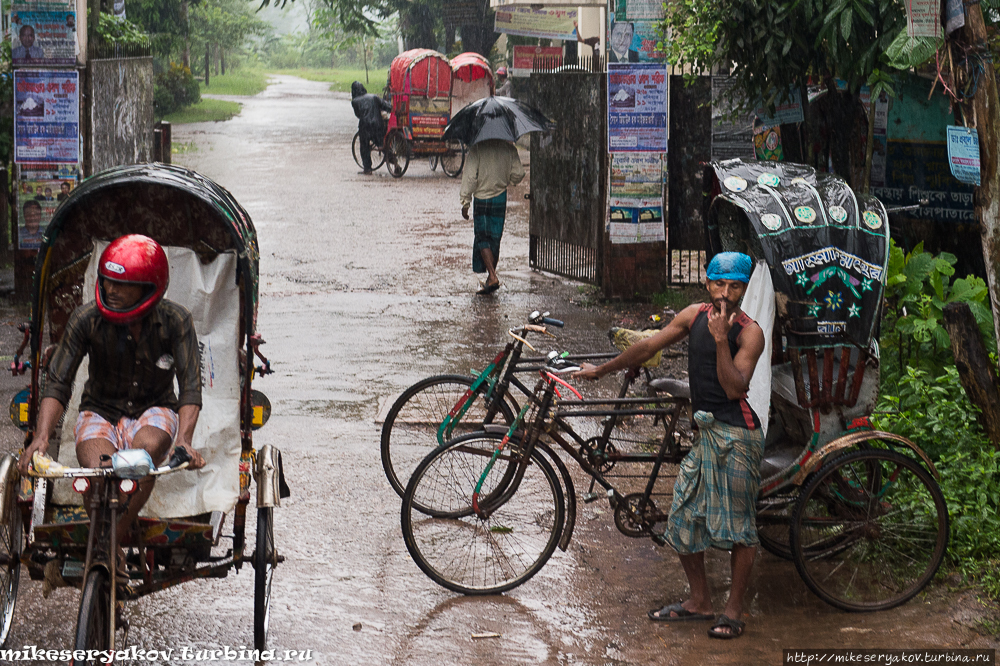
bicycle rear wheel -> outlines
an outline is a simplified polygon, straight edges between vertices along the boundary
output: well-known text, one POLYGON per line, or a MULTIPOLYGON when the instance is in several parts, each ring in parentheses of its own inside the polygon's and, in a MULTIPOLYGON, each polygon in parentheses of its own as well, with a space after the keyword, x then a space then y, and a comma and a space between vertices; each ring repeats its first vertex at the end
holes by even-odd
MULTIPOLYGON (((381 144, 372 143, 370 155, 371 153, 372 171, 376 170, 381 167, 385 160, 381 144)), ((360 132, 356 132, 352 141, 352 154, 356 163, 359 167, 363 168, 363 163, 360 151, 360 132)))
MULTIPOLYGON (((103 652, 110 649, 110 628, 113 621, 110 605, 110 585, 107 572, 101 568, 93 568, 87 576, 81 599, 74 647, 74 651, 92 651, 103 652)), ((95 666, 101 662, 100 657, 96 659, 74 659, 73 666, 95 666)))
MULTIPOLYGON (((455 592, 473 595, 501 593, 524 583, 541 569, 556 548, 565 520, 564 496, 556 472, 537 449, 527 459, 506 455, 487 476, 480 493, 480 507, 489 507, 489 516, 482 520, 472 509, 473 492, 490 459, 489 454, 503 436, 484 433, 474 433, 456 439, 428 455, 415 471, 404 494, 401 515, 401 526, 408 551, 422 571, 438 584, 455 592), (426 516, 414 507, 418 503, 435 507, 453 517, 426 516), (519 474, 509 474, 514 467, 519 474)), ((506 451, 520 451, 523 443, 512 437, 506 451)))
POLYGON ((948 536, 948 516, 945 500, 937 484, 924 467, 914 459, 889 450, 871 449, 844 454, 825 466, 805 487, 793 517, 790 544, 796 567, 808 587, 822 599, 834 606, 849 611, 885 610, 902 604, 922 590, 935 574, 945 554, 948 536))
POLYGON ((273 507, 258 507, 256 543, 253 564, 255 571, 254 606, 254 649, 261 651, 266 651, 269 627, 271 592, 275 563, 273 521, 273 507))
MULTIPOLYGON (((437 375, 421 380, 404 391, 390 409, 383 424, 381 436, 381 454, 383 469, 390 484, 399 496, 403 495, 407 481, 421 460, 434 448, 439 446, 438 431, 441 424, 455 406, 467 393, 476 379, 460 375, 437 375)), ((470 397, 472 402, 464 415, 452 430, 449 436, 454 437, 481 429, 488 415, 486 402, 481 392, 470 397)), ((515 414, 505 399, 498 407, 489 422, 509 424, 513 422, 515 414)))

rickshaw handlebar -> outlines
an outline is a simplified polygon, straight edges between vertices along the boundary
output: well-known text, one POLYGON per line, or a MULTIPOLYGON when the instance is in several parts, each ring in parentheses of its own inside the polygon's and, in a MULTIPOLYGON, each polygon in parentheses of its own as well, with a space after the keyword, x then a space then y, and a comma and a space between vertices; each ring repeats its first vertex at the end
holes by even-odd
MULTIPOLYGON (((115 470, 111 467, 86 468, 82 467, 66 467, 36 452, 33 457, 33 469, 29 470, 28 475, 33 477, 48 478, 103 477, 115 476, 115 470)), ((190 456, 184 448, 175 448, 174 452, 167 464, 151 470, 146 476, 157 476, 185 469, 190 465, 190 456)))

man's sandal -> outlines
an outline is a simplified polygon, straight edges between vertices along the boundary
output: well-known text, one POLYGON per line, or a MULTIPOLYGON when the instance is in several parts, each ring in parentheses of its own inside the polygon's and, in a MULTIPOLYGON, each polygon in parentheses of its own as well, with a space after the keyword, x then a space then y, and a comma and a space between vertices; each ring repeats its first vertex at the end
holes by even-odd
POLYGON ((661 622, 707 621, 715 618, 714 614, 703 614, 689 611, 683 607, 681 603, 675 603, 663 606, 662 608, 649 610, 647 614, 650 620, 661 622))
POLYGON ((708 632, 709 637, 724 639, 731 639, 741 636, 745 627, 745 622, 731 618, 723 614, 718 619, 708 632), (719 631, 723 628, 728 628, 730 631, 719 631))

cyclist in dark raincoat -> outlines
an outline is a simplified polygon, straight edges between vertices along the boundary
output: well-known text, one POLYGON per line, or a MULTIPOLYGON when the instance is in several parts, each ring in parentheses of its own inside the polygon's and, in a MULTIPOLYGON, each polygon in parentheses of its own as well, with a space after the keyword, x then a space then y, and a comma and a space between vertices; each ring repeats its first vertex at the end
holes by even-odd
POLYGON ((368 175, 372 173, 371 150, 372 144, 381 145, 385 132, 385 123, 381 115, 382 111, 390 112, 391 108, 390 104, 376 95, 368 93, 361 82, 355 81, 352 85, 352 106, 355 114, 359 121, 360 149, 364 174, 368 175))

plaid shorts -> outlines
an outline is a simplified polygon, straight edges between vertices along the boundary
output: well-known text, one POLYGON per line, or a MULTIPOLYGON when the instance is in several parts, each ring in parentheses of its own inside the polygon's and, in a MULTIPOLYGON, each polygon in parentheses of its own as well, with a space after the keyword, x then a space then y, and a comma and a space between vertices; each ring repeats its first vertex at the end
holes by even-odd
POLYGON ((76 424, 74 434, 77 443, 93 439, 103 439, 109 441, 118 450, 129 449, 135 436, 142 427, 149 426, 165 431, 173 441, 178 430, 178 416, 173 410, 163 407, 152 407, 143 412, 137 420, 123 416, 115 426, 97 413, 90 411, 80 411, 76 424))

